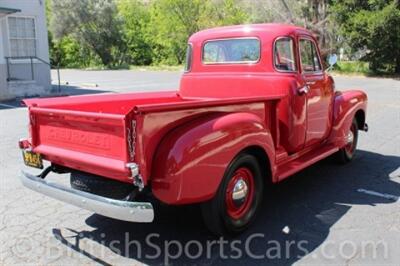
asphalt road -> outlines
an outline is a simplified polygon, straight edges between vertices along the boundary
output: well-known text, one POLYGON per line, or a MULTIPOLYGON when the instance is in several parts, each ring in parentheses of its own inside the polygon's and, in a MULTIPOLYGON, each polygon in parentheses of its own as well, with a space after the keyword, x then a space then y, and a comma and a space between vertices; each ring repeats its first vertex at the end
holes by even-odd
MULTIPOLYGON (((329 160, 322 161, 283 182, 275 187, 270 197, 264 202, 263 211, 251 228, 244 235, 228 239, 217 239, 208 233, 202 222, 198 206, 182 207, 157 206, 156 219, 153 224, 134 224, 111 219, 55 201, 22 187, 18 175, 23 163, 17 145, 18 139, 27 136, 27 110, 17 106, 16 102, 0 102, 0 215, 0 265, 22 264, 91 265, 173 264, 258 265, 276 264, 319 265, 400 265, 400 160, 400 81, 391 79, 357 78, 336 77, 337 89, 363 88, 369 95, 369 108, 367 118, 370 129, 368 133, 360 132, 358 155, 352 163, 344 166, 338 165, 329 160)), ((177 88, 181 73, 171 72, 121 71, 69 71, 62 71, 63 83, 69 82, 70 86, 63 86, 63 93, 80 94, 111 92, 144 91, 177 88)), ((51 180, 68 183, 68 176, 49 176, 51 180)))

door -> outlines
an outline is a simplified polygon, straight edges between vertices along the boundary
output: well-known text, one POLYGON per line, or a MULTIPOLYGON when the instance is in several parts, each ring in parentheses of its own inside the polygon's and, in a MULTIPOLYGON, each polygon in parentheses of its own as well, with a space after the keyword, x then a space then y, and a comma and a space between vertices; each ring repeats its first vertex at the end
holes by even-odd
POLYGON ((276 71, 280 73, 280 80, 283 85, 282 91, 289 96, 281 100, 278 107, 279 109, 279 118, 280 144, 289 155, 304 149, 306 129, 306 96, 298 93, 297 86, 299 78, 299 73, 296 39, 291 36, 283 36, 276 39, 274 43, 274 67, 276 71))
POLYGON ((302 77, 304 86, 300 89, 299 93, 303 93, 306 97, 306 107, 307 109, 305 146, 309 146, 320 142, 328 136, 330 127, 331 119, 330 111, 331 109, 332 93, 331 89, 328 85, 328 79, 323 70, 321 61, 315 41, 309 37, 300 37, 299 42, 299 51, 302 77))

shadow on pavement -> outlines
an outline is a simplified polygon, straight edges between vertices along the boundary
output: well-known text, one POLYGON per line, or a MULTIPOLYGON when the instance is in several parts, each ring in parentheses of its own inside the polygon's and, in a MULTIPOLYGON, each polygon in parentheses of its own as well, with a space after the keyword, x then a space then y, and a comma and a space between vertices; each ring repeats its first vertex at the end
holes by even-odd
MULTIPOLYGON (((91 94, 108 93, 113 91, 100 90, 96 89, 91 89, 73 86, 69 86, 65 85, 61 86, 61 91, 58 91, 58 86, 53 86, 51 95, 41 96, 36 95, 38 96, 25 97, 28 98, 43 98, 58 97, 69 96, 86 95, 91 94)), ((12 100, 0 101, 0 110, 10 109, 23 107, 25 107, 21 105, 21 100, 25 98, 17 98, 12 100)))
POLYGON ((392 200, 356 192, 360 188, 398 195, 400 191, 400 184, 390 180, 389 175, 400 166, 400 157, 383 155, 360 150, 352 163, 341 166, 334 163, 328 158, 301 172, 274 187, 271 197, 264 202, 263 210, 254 224, 242 235, 229 239, 224 239, 225 243, 221 247, 221 240, 211 235, 204 226, 198 206, 189 206, 177 207, 159 206, 155 212, 156 220, 150 224, 138 224, 119 221, 94 214, 86 219, 86 223, 95 229, 91 231, 77 231, 66 229, 75 234, 72 238, 64 238, 60 229, 53 229, 54 236, 62 243, 103 265, 108 265, 107 258, 96 258, 79 245, 79 240, 90 239, 106 247, 116 254, 150 264, 166 264, 166 247, 173 256, 180 252, 174 240, 178 241, 184 246, 189 246, 189 255, 196 256, 199 251, 199 246, 188 241, 195 240, 201 242, 201 256, 195 259, 186 256, 183 249, 183 255, 167 260, 173 264, 213 264, 242 265, 269 264, 288 265, 294 263, 322 244, 327 237, 331 227, 349 211, 353 205, 369 205, 394 203, 392 200), (154 245, 161 247, 159 256, 150 258, 158 253, 154 245), (250 253, 246 252, 246 240, 250 253), (254 256, 264 256, 257 260, 254 256), (282 230, 289 227, 290 231, 282 230), (242 256, 237 252, 242 251, 242 256))

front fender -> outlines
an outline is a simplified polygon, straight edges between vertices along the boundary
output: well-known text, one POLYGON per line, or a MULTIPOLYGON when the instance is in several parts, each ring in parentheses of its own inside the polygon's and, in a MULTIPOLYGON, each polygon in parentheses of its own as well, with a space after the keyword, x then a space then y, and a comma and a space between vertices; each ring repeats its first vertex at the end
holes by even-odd
POLYGON ((363 91, 357 90, 348 90, 350 91, 338 92, 335 95, 334 104, 333 125, 330 137, 330 142, 333 143, 340 148, 344 147, 346 144, 346 135, 347 135, 353 119, 356 115, 356 113, 361 111, 366 115, 367 101, 367 95, 363 91))
POLYGON ((263 121, 255 114, 242 112, 244 113, 214 113, 190 122, 168 133, 160 144, 155 156, 152 181, 152 192, 160 201, 170 204, 184 204, 205 201, 212 198, 216 192, 227 167, 234 157, 242 150, 250 146, 262 147, 270 159, 274 157, 273 141, 270 133, 266 128, 263 121))

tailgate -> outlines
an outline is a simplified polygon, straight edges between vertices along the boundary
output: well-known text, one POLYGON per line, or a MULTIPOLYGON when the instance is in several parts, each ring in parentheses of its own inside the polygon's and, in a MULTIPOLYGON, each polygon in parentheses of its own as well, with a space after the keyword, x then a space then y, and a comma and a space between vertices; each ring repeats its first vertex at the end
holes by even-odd
POLYGON ((32 142, 35 152, 42 154, 44 158, 54 163, 75 169, 113 178, 123 181, 128 181, 130 173, 126 167, 128 160, 126 125, 126 115, 118 114, 111 114, 64 110, 34 107, 30 107, 31 130, 32 142))

